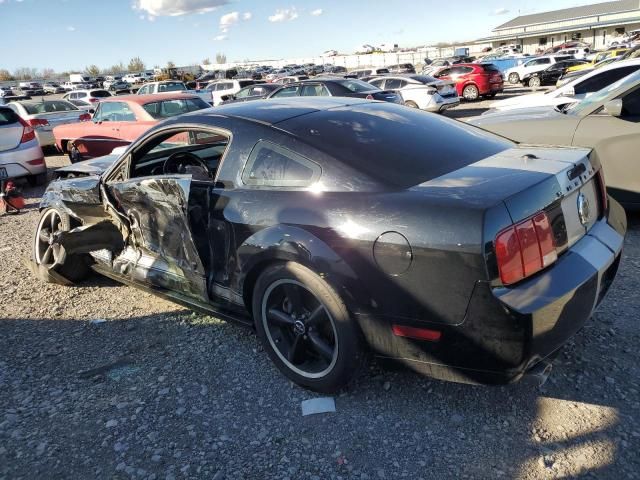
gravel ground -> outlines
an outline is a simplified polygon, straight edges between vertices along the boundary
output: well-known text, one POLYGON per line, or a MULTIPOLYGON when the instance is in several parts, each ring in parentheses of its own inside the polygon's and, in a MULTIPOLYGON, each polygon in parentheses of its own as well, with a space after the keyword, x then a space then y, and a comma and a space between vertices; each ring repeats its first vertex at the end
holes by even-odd
MULTIPOLYGON (((74 288, 39 284, 24 265, 38 216, 37 201, 43 190, 25 188, 30 207, 20 215, 0 217, 0 423, 0 479, 132 478, 163 479, 193 478, 232 479, 384 479, 507 478, 532 479, 585 477, 603 479, 640 478, 640 363, 638 323, 640 268, 640 217, 632 215, 621 270, 611 292, 587 326, 575 336, 555 362, 554 373, 542 388, 520 384, 503 387, 480 387, 433 381, 405 370, 372 364, 348 389, 336 397, 336 413, 302 417, 300 402, 317 396, 290 383, 273 367, 251 330, 197 314, 137 290, 96 277, 74 288)), ((464 104, 446 115, 463 118, 480 113, 487 103, 464 104)), ((67 163, 63 157, 48 157, 50 168, 67 163)))

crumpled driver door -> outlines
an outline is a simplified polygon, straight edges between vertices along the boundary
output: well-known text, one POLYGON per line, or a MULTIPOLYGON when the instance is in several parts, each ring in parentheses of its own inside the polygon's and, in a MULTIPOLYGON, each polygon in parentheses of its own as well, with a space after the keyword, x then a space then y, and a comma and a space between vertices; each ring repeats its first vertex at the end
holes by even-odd
POLYGON ((114 261, 114 271, 129 277, 135 281, 170 290, 203 300, 207 300, 205 271, 193 241, 188 212, 191 182, 191 175, 182 175, 177 174, 137 178, 108 184, 108 188, 117 210, 128 220, 130 233, 125 249, 114 261))

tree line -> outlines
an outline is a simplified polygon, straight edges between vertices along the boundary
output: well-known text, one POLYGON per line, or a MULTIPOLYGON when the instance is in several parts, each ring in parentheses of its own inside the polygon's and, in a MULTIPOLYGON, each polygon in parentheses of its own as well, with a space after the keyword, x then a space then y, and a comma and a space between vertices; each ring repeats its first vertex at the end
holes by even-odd
MULTIPOLYGON (((14 81, 40 79, 53 79, 66 77, 73 73, 82 73, 77 71, 71 71, 57 72, 50 68, 46 68, 40 69, 23 67, 15 69, 12 73, 6 69, 0 69, 0 81, 14 81)), ((93 77, 105 75, 119 74, 128 72, 133 73, 137 73, 146 70, 146 64, 140 57, 136 56, 131 59, 126 66, 122 61, 107 68, 101 68, 94 64, 87 66, 83 72, 93 77)), ((216 53, 216 63, 226 63, 226 54, 216 53)), ((173 61, 168 61, 165 68, 170 69, 177 67, 173 61)), ((206 65, 212 62, 207 58, 201 62, 206 65)), ((160 68, 157 64, 154 68, 160 68)))

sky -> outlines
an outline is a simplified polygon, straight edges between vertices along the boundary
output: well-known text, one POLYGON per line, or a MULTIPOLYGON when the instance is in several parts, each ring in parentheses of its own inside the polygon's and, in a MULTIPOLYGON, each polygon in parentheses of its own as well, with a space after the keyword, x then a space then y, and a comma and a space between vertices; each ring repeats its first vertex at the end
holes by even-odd
POLYGON ((329 49, 335 49, 342 53, 352 53, 362 44, 398 43, 401 48, 447 41, 465 41, 489 35, 491 29, 519 15, 591 3, 572 0, 459 0, 451 4, 442 0, 404 0, 397 2, 374 0, 49 0, 0 0, 0 22, 3 38, 0 53, 0 69, 33 68, 52 68, 57 71, 80 70, 91 64, 106 68, 121 61, 126 65, 132 57, 139 56, 149 68, 172 61, 179 66, 199 63, 206 58, 215 59, 216 53, 225 53, 228 61, 261 60, 316 56, 329 49))

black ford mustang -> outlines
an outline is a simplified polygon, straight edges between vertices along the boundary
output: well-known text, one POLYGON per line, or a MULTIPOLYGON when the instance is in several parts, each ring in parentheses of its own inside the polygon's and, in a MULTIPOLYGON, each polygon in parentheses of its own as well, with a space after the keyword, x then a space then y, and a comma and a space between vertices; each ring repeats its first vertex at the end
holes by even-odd
POLYGON ((80 281, 91 269, 121 282, 138 286, 192 308, 253 326, 273 361, 289 378, 308 388, 328 392, 345 384, 356 372, 367 350, 438 378, 476 383, 500 383, 547 373, 554 353, 584 324, 603 297, 616 273, 626 229, 625 214, 616 202, 606 197, 600 166, 587 149, 524 147, 461 123, 391 103, 344 98, 259 100, 175 117, 150 130, 123 153, 61 168, 44 195, 33 245, 33 267, 44 280, 64 283, 80 281))

